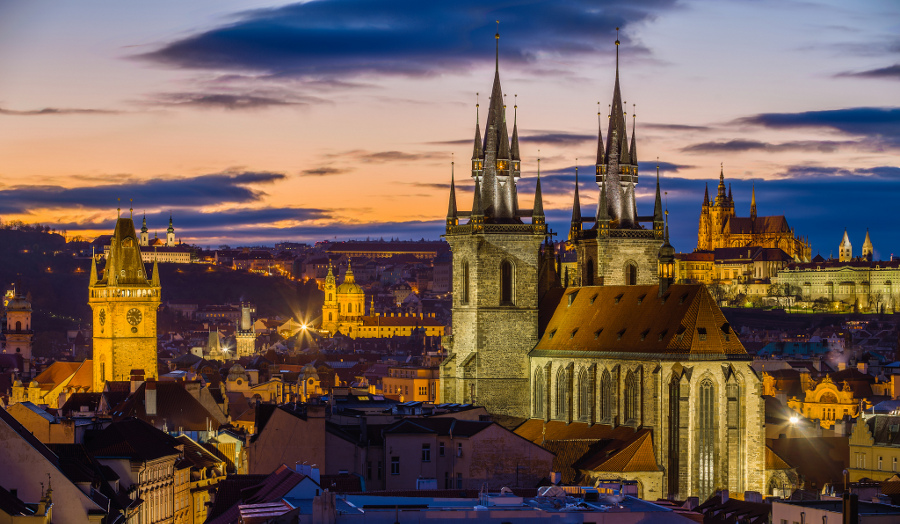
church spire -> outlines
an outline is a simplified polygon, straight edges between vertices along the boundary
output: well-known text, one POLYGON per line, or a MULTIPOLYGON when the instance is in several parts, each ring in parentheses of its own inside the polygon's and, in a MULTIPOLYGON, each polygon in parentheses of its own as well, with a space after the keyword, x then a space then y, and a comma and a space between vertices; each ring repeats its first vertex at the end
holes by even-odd
POLYGON ((707 205, 709 204, 709 200, 708 183, 706 183, 705 190, 703 205, 707 205))
POLYGON ((632 164, 637 165, 638 161, 636 151, 636 137, 635 133, 636 121, 636 113, 633 108, 632 118, 633 116, 633 123, 631 140, 630 153, 630 159, 632 164))
POLYGON ((96 257, 92 256, 89 285, 92 286, 97 283, 98 279, 98 274, 96 261, 96 257))
MULTIPOLYGON (((513 161, 519 161, 520 159, 517 126, 517 101, 514 104, 514 121, 513 132, 511 141, 510 158, 513 161)), ((513 96, 517 99, 517 95, 513 96)))
POLYGON ((545 217, 543 207, 540 174, 540 158, 537 159, 537 177, 535 191, 534 204, 532 214, 532 221, 533 225, 543 225, 545 222, 545 217))
POLYGON ((720 163, 720 178, 719 183, 717 189, 717 196, 715 202, 716 206, 724 206, 727 200, 726 189, 724 182, 724 165, 720 163))
POLYGON ((659 164, 657 163, 656 191, 654 209, 654 231, 657 238, 663 237, 663 215, 661 194, 660 185, 660 181, 659 164))
POLYGON ((582 225, 582 218, 578 182, 578 171, 577 160, 576 158, 575 175, 575 186, 573 206, 572 216, 570 228, 570 240, 577 238, 580 233, 582 225))
POLYGON ((447 219, 446 223, 448 227, 458 225, 458 217, 455 190, 455 177, 454 166, 455 162, 451 162, 451 180, 449 201, 447 219))
POLYGON ((600 109, 600 103, 598 100, 598 109, 597 113, 598 121, 598 137, 597 156, 596 163, 598 167, 598 176, 601 175, 600 170, 600 166, 605 163, 604 149, 603 144, 602 125, 602 121, 600 109))
POLYGON ((152 277, 151 286, 156 287, 160 287, 160 279, 158 263, 158 256, 154 255, 154 261, 152 270, 153 272, 152 277))
POLYGON ((474 192, 473 203, 471 214, 472 217, 482 217, 483 219, 484 214, 483 210, 481 194, 481 187, 480 182, 477 178, 476 180, 474 192))
POLYGON ((750 211, 750 215, 751 221, 755 222, 757 215, 757 210, 755 194, 755 183, 752 187, 751 206, 750 211))
POLYGON ((478 93, 476 93, 476 125, 472 161, 473 159, 473 171, 479 170, 476 165, 476 160, 483 159, 482 142, 482 138, 480 128, 479 106, 478 99, 478 93))

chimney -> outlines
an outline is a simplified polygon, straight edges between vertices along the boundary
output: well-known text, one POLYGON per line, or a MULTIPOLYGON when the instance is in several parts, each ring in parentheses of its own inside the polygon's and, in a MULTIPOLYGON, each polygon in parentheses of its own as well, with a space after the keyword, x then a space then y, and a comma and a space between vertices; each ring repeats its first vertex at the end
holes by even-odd
POLYGON ((152 380, 146 382, 145 391, 145 411, 148 416, 157 416, 157 399, 156 382, 152 380))
POLYGON ((133 395, 141 385, 144 381, 145 373, 143 369, 132 369, 130 373, 130 391, 133 395))

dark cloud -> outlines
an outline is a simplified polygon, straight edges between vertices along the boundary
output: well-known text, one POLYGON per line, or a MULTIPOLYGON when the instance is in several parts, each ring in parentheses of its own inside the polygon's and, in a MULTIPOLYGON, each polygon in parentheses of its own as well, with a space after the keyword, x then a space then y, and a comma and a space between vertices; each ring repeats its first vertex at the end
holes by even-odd
POLYGON ((753 140, 736 139, 727 141, 706 142, 694 144, 685 147, 680 150, 689 153, 725 153, 755 151, 780 152, 794 151, 811 152, 833 152, 843 147, 851 147, 860 146, 859 142, 851 141, 791 141, 777 144, 753 140))
POLYGON ((884 78, 900 80, 900 64, 896 64, 891 66, 858 72, 847 72, 839 73, 836 77, 852 77, 875 78, 884 78))
POLYGON ((34 209, 78 208, 83 209, 110 209, 116 206, 119 199, 135 198, 137 207, 197 207, 228 203, 251 203, 259 200, 265 193, 247 186, 253 184, 269 184, 286 179, 285 174, 268 172, 227 172, 199 176, 191 178, 156 178, 139 181, 128 181, 95 186, 70 188, 46 185, 24 185, 8 187, 0 191, 0 213, 11 214, 27 213, 34 209))
POLYGON ((314 168, 301 171, 301 176, 311 176, 318 177, 333 176, 347 173, 353 170, 349 168, 339 168, 326 166, 314 168))
POLYGON ((818 128, 829 129, 856 136, 864 136, 875 145, 894 147, 900 147, 900 108, 859 107, 834 110, 814 111, 795 113, 766 113, 739 119, 735 123, 754 125, 777 129, 818 128))
POLYGON ((693 125, 673 124, 651 123, 642 123, 640 127, 642 128, 669 131, 706 131, 711 129, 710 127, 693 125))
MULTIPOLYGON (((213 212, 203 212, 193 208, 180 208, 172 211, 172 215, 177 237, 197 237, 197 232, 205 232, 217 230, 221 233, 234 230, 263 231, 274 227, 275 223, 287 221, 307 221, 331 218, 331 214, 327 210, 311 208, 274 208, 217 210, 213 212)), ((55 224, 56 229, 66 230, 87 229, 112 231, 115 225, 115 218, 111 216, 85 222, 55 224)), ((151 235, 164 232, 168 226, 169 211, 145 214, 135 214, 134 219, 138 228, 141 224, 141 220, 145 217, 151 235)))
POLYGON ((248 110, 301 105, 307 105, 316 99, 308 97, 291 99, 247 94, 210 93, 192 92, 181 92, 179 93, 162 93, 152 96, 149 104, 162 106, 238 110, 248 110))
MULTIPOLYGON (((419 75, 466 69, 476 63, 493 61, 493 20, 503 20, 501 53, 503 62, 521 63, 533 61, 537 55, 613 53, 611 42, 616 26, 624 29, 621 39, 629 43, 628 27, 651 19, 676 5, 677 0, 633 0, 623 1, 565 0, 554 2, 515 2, 464 0, 450 3, 403 0, 392 2, 372 2, 365 0, 333 0, 298 3, 276 8, 255 10, 236 15, 235 22, 168 43, 157 50, 138 57, 182 68, 261 72, 273 75, 312 78, 329 78, 363 73, 419 75)), ((632 53, 646 53, 646 49, 634 44, 626 47, 632 53)))
POLYGON ((588 141, 597 141, 597 135, 576 134, 561 132, 546 132, 548 133, 532 134, 520 136, 520 142, 543 144, 562 145, 560 146, 573 145, 578 145, 588 141))
POLYGON ((35 116, 58 115, 108 115, 120 113, 118 111, 98 109, 59 108, 45 108, 34 110, 14 110, 0 107, 0 115, 19 116, 35 116))

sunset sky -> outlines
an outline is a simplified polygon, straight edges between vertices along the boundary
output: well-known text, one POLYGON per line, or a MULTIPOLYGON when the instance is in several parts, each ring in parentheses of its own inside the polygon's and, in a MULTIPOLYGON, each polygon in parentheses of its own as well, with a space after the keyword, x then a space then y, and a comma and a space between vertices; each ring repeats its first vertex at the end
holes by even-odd
MULTIPOLYGON (((451 157, 455 155, 460 208, 471 206, 470 160, 477 92, 481 94, 483 126, 494 66, 496 20, 500 20, 500 76, 510 109, 517 99, 523 163, 519 203, 530 207, 539 149, 546 208, 552 228, 562 237, 568 229, 576 163, 590 176, 595 158, 598 102, 604 126, 615 73, 615 28, 620 26, 620 74, 623 96, 636 119, 640 175, 638 214, 650 214, 657 156, 668 201, 672 242, 678 251, 693 251, 704 184, 714 193, 721 162, 733 189, 739 215, 748 216, 751 184, 755 184, 760 215, 785 215, 798 234, 810 237, 814 254, 834 255, 846 227, 857 255, 868 227, 879 259, 900 251, 900 1, 811 0, 412 1, 321 0, 302 3, 243 0, 158 0, 151 2, 0 0, 0 219, 47 223, 72 235, 111 233, 118 204, 126 211, 132 198, 137 220, 145 211, 150 229, 163 235, 171 211, 179 239, 208 246, 374 237, 438 238, 444 226, 451 157)), ((582 205, 591 208, 599 193, 591 177, 581 177, 582 205)))

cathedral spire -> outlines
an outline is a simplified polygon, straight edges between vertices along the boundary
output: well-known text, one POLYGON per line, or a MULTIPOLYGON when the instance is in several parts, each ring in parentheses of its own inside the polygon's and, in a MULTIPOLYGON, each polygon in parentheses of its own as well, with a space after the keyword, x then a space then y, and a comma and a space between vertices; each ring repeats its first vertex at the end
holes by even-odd
POLYGON ((598 121, 598 137, 597 156, 596 163, 598 167, 598 177, 600 174, 600 166, 605 162, 603 142, 602 127, 602 121, 600 109, 600 103, 598 100, 598 109, 597 113, 598 121))
POLYGON ((542 196, 540 174, 540 157, 537 160, 537 177, 535 189, 534 205, 532 215, 532 224, 543 224, 545 219, 542 201, 542 196))
MULTIPOLYGON (((511 160, 516 161, 520 161, 519 145, 518 141, 517 124, 517 102, 514 102, 514 121, 513 132, 511 142, 510 156, 511 160)), ((517 99, 517 95, 513 96, 517 99)))
POLYGON ((455 179, 454 166, 455 162, 451 162, 451 180, 449 202, 446 226, 454 226, 458 224, 458 217, 455 190, 455 179))
POLYGON ((474 142, 473 154, 472 158, 473 162, 473 171, 477 170, 475 161, 483 158, 482 143, 482 138, 480 128, 479 105, 478 100, 477 102, 478 93, 476 93, 476 126, 474 142))
POLYGON ((570 229, 570 240, 574 240, 577 237, 581 230, 582 222, 582 216, 581 212, 578 182, 578 171, 577 160, 576 158, 575 175, 575 186, 573 208, 570 229))
POLYGON ((728 199, 729 203, 733 203, 733 197, 731 183, 729 183, 728 188, 728 199))
POLYGON ((704 198, 703 204, 704 206, 709 204, 709 200, 708 183, 706 183, 704 198))
POLYGON ((757 215, 757 210, 755 194, 755 183, 752 187, 751 205, 750 214, 751 221, 755 222, 757 215))
POLYGON ((89 285, 93 286, 98 280, 98 274, 96 261, 96 257, 92 256, 89 285))
POLYGON ((482 203, 480 180, 476 179, 474 191, 473 204, 471 214, 472 217, 479 217, 483 218, 484 214, 482 203))
POLYGON ((635 126, 636 128, 636 113, 634 109, 632 115, 633 119, 633 123, 631 140, 630 151, 630 159, 632 164, 637 165, 638 161, 636 151, 635 126))
POLYGON ((727 200, 726 189, 724 182, 724 165, 720 163, 720 176, 719 183, 717 189, 717 196, 715 202, 716 206, 724 206, 727 200))
POLYGON ((160 287, 160 279, 158 263, 158 256, 154 252, 154 261, 152 271, 153 272, 152 277, 151 286, 160 287))
POLYGON ((654 209, 654 230, 658 238, 663 237, 663 215, 661 194, 660 185, 660 181, 659 164, 657 163, 656 191, 654 209))

